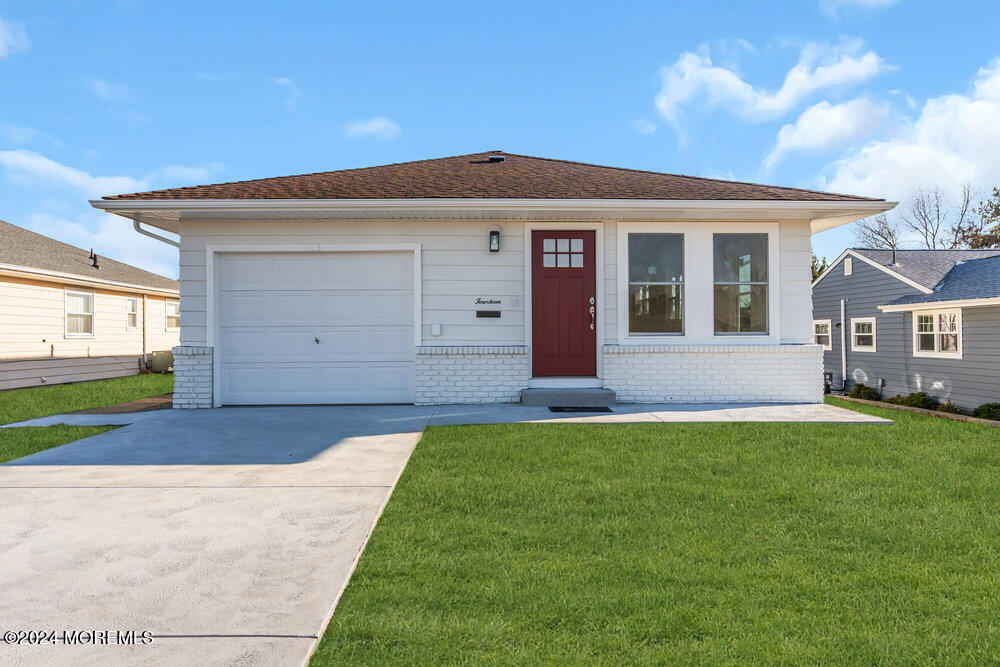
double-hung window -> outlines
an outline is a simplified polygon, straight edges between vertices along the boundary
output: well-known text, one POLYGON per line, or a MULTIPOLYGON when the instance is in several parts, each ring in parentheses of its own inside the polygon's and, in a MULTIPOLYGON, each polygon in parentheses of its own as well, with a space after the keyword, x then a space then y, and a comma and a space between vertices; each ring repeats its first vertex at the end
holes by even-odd
POLYGON ((126 330, 133 330, 137 329, 138 317, 138 299, 135 297, 128 297, 126 300, 126 330))
POLYGON ((179 329, 180 316, 179 313, 179 302, 173 301, 165 301, 166 317, 166 330, 175 330, 179 329))
POLYGON ((768 235, 764 233, 715 233, 713 237, 714 311, 714 331, 716 335, 768 334, 768 235))
POLYGON ((66 290, 65 295, 65 334, 67 338, 93 337, 94 333, 94 293, 71 290, 66 290))
POLYGON ((629 272, 628 299, 629 334, 640 335, 679 335, 684 333, 684 309, 684 238, 682 234, 650 233, 628 233, 628 268, 629 272))
POLYGON ((852 338, 851 349, 855 351, 876 352, 876 318, 872 317, 864 318, 851 318, 852 338))
POLYGON ((929 312, 913 312, 913 344, 914 356, 924 357, 962 358, 961 334, 961 309, 952 309, 929 312))
POLYGON ((814 339, 814 343, 823 347, 824 351, 830 351, 832 348, 832 321, 828 319, 824 320, 813 320, 814 339))

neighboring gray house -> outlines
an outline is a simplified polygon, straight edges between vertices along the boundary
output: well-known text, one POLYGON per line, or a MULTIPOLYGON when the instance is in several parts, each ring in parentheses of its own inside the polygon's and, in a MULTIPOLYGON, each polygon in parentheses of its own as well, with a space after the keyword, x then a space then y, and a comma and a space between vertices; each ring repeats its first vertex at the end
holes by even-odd
POLYGON ((814 341, 824 346, 824 368, 831 376, 834 391, 862 382, 887 396, 924 391, 941 400, 949 400, 966 410, 988 402, 1000 402, 1000 250, 878 250, 854 248, 846 250, 813 284, 814 341))

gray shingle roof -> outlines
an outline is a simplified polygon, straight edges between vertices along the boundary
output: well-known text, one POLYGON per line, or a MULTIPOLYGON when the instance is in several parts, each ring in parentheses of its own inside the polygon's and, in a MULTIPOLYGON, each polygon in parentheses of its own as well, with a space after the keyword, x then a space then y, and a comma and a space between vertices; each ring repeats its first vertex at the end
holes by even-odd
POLYGON ((86 278, 129 284, 152 288, 177 291, 179 282, 100 255, 99 249, 95 249, 98 255, 99 268, 94 268, 89 257, 90 252, 58 241, 0 220, 0 264, 58 272, 86 278))
POLYGON ((927 303, 946 301, 1000 297, 1000 251, 995 256, 978 259, 971 259, 955 265, 935 288, 934 293, 908 296, 893 301, 892 304, 927 303))
POLYGON ((934 289, 956 265, 960 261, 967 261, 1000 256, 1000 250, 896 250, 894 264, 892 250, 878 250, 863 248, 851 248, 852 251, 929 289, 934 289))

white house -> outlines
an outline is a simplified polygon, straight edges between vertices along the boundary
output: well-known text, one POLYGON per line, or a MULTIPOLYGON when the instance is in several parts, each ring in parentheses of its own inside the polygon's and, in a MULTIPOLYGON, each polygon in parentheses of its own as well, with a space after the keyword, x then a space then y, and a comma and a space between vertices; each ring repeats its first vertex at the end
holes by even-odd
POLYGON ((149 226, 180 235, 181 341, 175 351, 175 407, 204 407, 239 404, 324 403, 472 403, 517 401, 522 389, 539 386, 608 388, 624 401, 663 402, 778 401, 812 402, 822 400, 822 348, 813 344, 809 235, 892 208, 884 200, 584 164, 494 151, 393 165, 111 196, 92 205, 149 226))

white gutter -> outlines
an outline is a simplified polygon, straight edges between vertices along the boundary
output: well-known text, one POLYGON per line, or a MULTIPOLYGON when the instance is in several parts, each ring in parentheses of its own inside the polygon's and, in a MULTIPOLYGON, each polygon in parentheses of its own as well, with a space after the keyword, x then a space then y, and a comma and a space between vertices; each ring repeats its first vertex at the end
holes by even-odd
POLYGON ((966 307, 995 306, 1000 304, 1000 297, 991 297, 987 298, 965 299, 942 301, 930 301, 902 304, 879 305, 878 309, 883 312, 903 312, 927 310, 935 310, 947 308, 966 307))
POLYGON ((177 296, 180 291, 106 280, 30 267, 25 267, 13 265, 0 264, 0 274, 10 275, 54 282, 103 287, 115 291, 125 291, 172 296, 177 296))
POLYGON ((791 212, 823 210, 834 213, 881 212, 896 207, 896 202, 864 201, 833 201, 717 200, 646 200, 624 199, 524 199, 482 198, 410 198, 406 199, 163 199, 90 200, 92 207, 110 212, 146 210, 183 211, 234 211, 267 209, 290 210, 367 210, 372 209, 395 210, 442 210, 474 208, 484 210, 578 210, 585 211, 608 210, 693 210, 698 209, 749 210, 771 209, 791 212))

